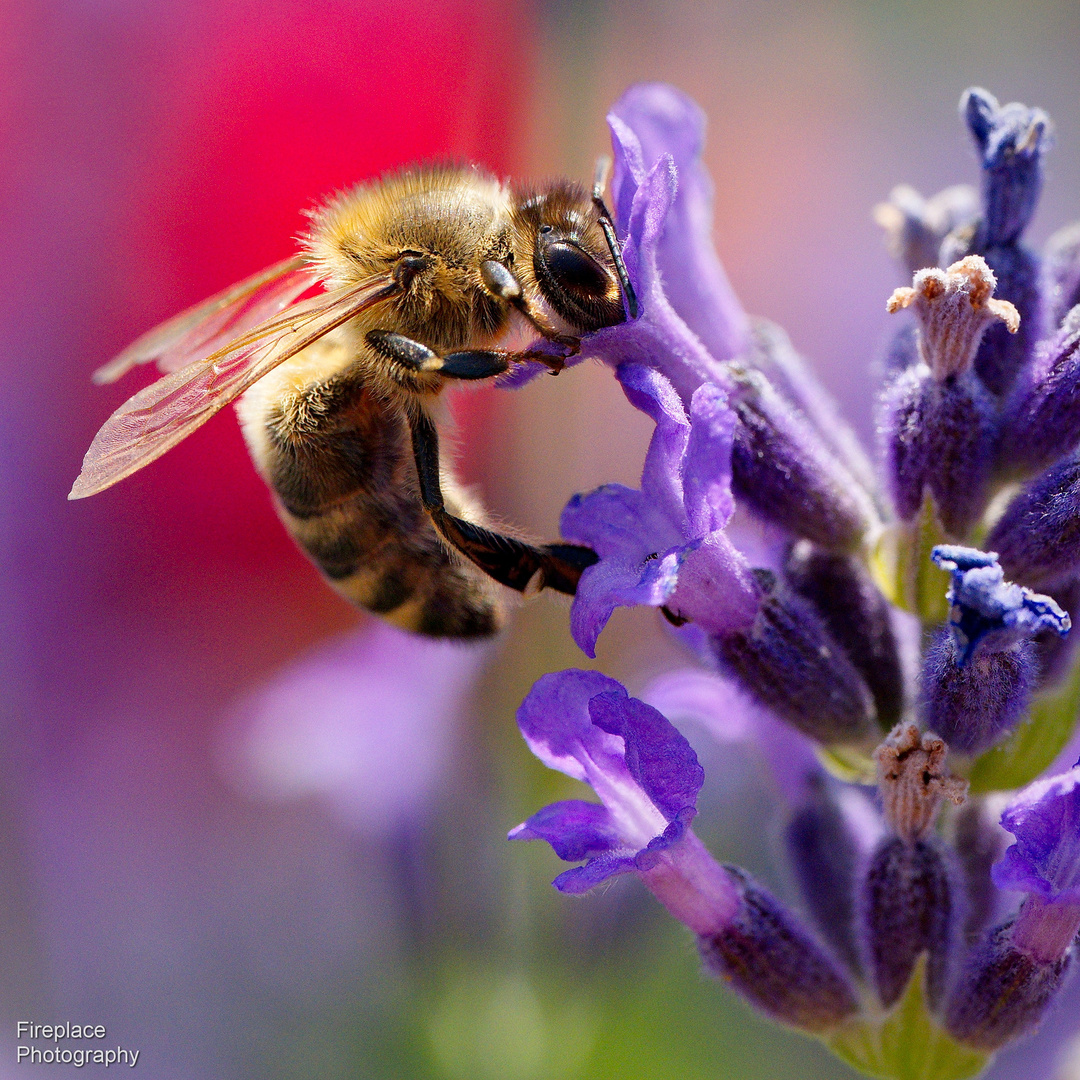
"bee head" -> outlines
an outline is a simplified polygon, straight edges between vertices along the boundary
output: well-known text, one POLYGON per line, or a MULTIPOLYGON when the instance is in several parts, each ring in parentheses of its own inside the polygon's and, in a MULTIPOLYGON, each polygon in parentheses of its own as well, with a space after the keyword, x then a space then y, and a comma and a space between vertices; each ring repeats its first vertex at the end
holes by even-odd
POLYGON ((526 260, 536 288, 554 311, 575 329, 587 332, 621 322, 625 317, 617 276, 597 213, 588 194, 578 185, 561 181, 523 196, 516 207, 515 232, 532 257, 526 260))

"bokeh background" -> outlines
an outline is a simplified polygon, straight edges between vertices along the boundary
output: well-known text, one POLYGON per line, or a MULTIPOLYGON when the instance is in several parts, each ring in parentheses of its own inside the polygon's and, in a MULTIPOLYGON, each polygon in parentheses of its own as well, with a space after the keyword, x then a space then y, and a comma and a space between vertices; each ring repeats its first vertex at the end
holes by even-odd
MULTIPOLYGON (((109 1043, 140 1050, 139 1075, 159 1080, 302 1077, 443 1080, 743 1080, 851 1076, 810 1041, 775 1030, 700 973, 689 937, 630 879, 580 901, 558 896, 547 885, 559 868, 549 850, 504 842, 506 829, 569 788, 530 759, 513 726, 513 709, 540 673, 587 662, 567 635, 567 606, 545 596, 525 606, 502 640, 479 651, 394 638, 336 598, 283 534, 227 411, 151 468, 88 502, 64 499, 96 427, 146 376, 102 391, 87 376, 148 326, 290 252, 306 206, 338 187, 421 158, 475 159, 500 174, 588 176, 606 141, 604 112, 630 82, 665 78, 697 97, 711 118, 707 159, 716 183, 715 241, 747 309, 782 322, 868 438, 874 359, 888 326, 883 301, 899 280, 871 220, 871 207, 902 179, 928 193, 976 174, 955 102, 969 83, 1048 109, 1059 133, 1033 238, 1080 216, 1080 9, 1070 0, 950 2, 573 0, 8 0, 0 6, 0 299, 3 684, 0 699, 0 1078, 15 1076, 16 1021, 106 1023, 109 1043)), ((586 366, 514 393, 477 389, 455 400, 460 469, 498 516, 547 538, 568 495, 611 479, 635 483, 649 430, 603 369, 586 366)), ((755 759, 692 734, 709 773, 701 827, 715 853, 786 889, 775 855, 775 794, 755 759)), ((638 691, 652 675, 685 662, 649 612, 617 612, 594 663, 638 691)), ((997 1077, 1051 1077, 1080 1008, 1076 990, 1038 1037, 995 1067, 997 1077)))

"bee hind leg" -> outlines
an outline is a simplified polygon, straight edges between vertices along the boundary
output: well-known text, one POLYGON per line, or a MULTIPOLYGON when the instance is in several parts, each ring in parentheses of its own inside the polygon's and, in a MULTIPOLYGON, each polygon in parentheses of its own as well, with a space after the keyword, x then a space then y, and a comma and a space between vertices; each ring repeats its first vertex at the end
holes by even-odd
POLYGON ((424 412, 417 410, 410 419, 421 499, 437 530, 444 540, 498 582, 523 593, 536 578, 540 588, 547 587, 571 595, 575 594, 582 572, 599 560, 591 548, 576 545, 556 544, 537 547, 492 531, 452 515, 446 510, 441 489, 437 430, 424 412))

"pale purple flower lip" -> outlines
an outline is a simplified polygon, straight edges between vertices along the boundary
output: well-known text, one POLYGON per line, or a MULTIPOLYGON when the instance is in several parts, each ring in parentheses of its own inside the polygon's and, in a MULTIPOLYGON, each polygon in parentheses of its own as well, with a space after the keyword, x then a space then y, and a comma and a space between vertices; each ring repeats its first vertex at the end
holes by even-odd
POLYGON ((554 882, 562 892, 583 892, 612 875, 654 867, 658 853, 679 841, 696 813, 696 798, 705 776, 690 745, 657 710, 629 696, 621 684, 598 673, 572 670, 541 677, 519 709, 517 722, 533 754, 550 767, 591 785, 603 805, 573 800, 550 805, 510 832, 509 839, 547 839, 561 859, 589 859, 585 866, 564 872, 554 882))
POLYGON ((1001 825, 1016 837, 1016 841, 993 868, 994 881, 999 888, 1023 891, 1054 903, 1080 906, 1080 761, 1072 769, 1062 774, 1034 782, 1014 797, 1002 814, 1001 825))

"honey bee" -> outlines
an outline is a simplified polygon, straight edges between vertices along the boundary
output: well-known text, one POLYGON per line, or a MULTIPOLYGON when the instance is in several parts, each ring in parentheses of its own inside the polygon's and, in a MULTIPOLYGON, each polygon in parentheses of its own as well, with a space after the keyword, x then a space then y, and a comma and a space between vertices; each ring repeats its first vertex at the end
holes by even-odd
POLYGON ((461 490, 440 455, 435 406, 448 381, 490 379, 525 361, 540 360, 555 374, 579 348, 579 336, 636 315, 636 301, 603 196, 604 170, 599 166, 593 191, 563 179, 537 187, 501 183, 475 167, 415 167, 339 194, 315 211, 299 254, 250 277, 147 333, 93 376, 98 383, 112 382, 137 364, 155 361, 165 375, 121 405, 94 438, 69 498, 93 495, 146 466, 234 400, 253 462, 271 488, 284 525, 335 588, 348 599, 404 628, 427 635, 464 638, 490 635, 500 627, 504 608, 495 582, 521 592, 546 587, 573 595, 583 570, 597 560, 592 549, 563 543, 537 546, 487 528, 480 507, 461 490), (515 328, 547 340, 534 350, 505 347, 515 328))

